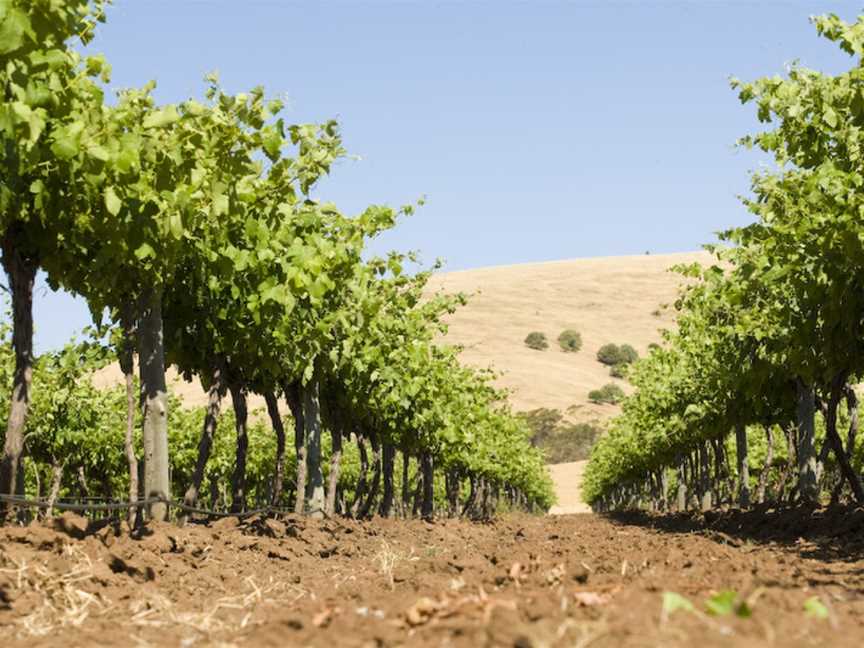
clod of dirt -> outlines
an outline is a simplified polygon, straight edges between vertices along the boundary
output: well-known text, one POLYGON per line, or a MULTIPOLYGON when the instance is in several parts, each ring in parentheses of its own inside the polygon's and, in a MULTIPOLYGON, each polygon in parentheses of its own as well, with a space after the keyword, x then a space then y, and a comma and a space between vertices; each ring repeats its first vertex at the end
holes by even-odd
POLYGON ((411 626, 418 626, 427 622, 442 608, 442 604, 428 597, 421 597, 405 614, 406 622, 411 626))
POLYGON ((156 574, 152 567, 147 566, 142 569, 135 565, 128 563, 118 556, 111 555, 108 565, 112 572, 116 574, 124 574, 130 577, 137 582, 142 583, 156 580, 156 574))
POLYGON ((81 540, 86 537, 88 528, 88 520, 85 518, 70 512, 65 512, 60 516, 54 519, 54 528, 59 531, 77 540, 81 540))

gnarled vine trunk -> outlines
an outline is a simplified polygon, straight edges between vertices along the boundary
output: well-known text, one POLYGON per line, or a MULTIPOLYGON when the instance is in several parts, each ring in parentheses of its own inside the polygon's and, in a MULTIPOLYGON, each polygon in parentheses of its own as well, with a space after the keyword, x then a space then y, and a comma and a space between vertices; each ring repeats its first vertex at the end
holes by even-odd
POLYGON ((343 431, 341 425, 341 420, 335 420, 331 428, 332 449, 325 509, 328 515, 335 515, 336 511, 336 506, 338 486, 341 468, 341 463, 343 448, 343 431))
MULTIPOLYGON (((118 362, 124 377, 126 393, 126 427, 124 437, 124 447, 129 473, 129 487, 128 494, 130 503, 134 504, 137 500, 138 492, 137 458, 134 445, 134 431, 136 400, 134 378, 135 320, 131 306, 127 306, 121 319, 122 338, 118 352, 118 362)), ((134 506, 130 506, 127 517, 130 527, 135 525, 138 509, 134 506)))
POLYGON ((433 485, 434 473, 433 462, 431 453, 427 452, 423 452, 420 458, 422 477, 422 494, 421 515, 424 520, 432 521, 434 512, 434 483, 433 485))
POLYGON ((271 506, 279 506, 281 499, 284 477, 284 461, 286 442, 285 431, 281 415, 278 408, 278 401, 274 392, 269 390, 264 393, 265 401, 273 430, 276 436, 277 445, 273 480, 272 485, 272 492, 270 502, 271 506))
POLYGON ((373 472, 371 481, 368 488, 365 500, 360 511, 359 517, 363 518, 367 518, 372 515, 374 508, 374 504, 377 497, 380 486, 381 478, 381 448, 377 433, 370 430, 367 434, 372 452, 372 462, 373 472))
MULTIPOLYGON (((448 515, 455 518, 459 512, 460 484, 460 475, 458 470, 453 469, 448 471, 445 475, 446 485, 446 490, 448 505, 448 515)), ((508 501, 512 508, 516 504, 515 499, 515 495, 508 490, 508 501)))
POLYGON ((698 449, 700 464, 700 472, 699 476, 700 486, 700 511, 707 511, 711 509, 712 505, 711 477, 710 472, 710 456, 708 446, 708 442, 703 442, 698 449))
POLYGON ((382 446, 383 493, 379 510, 379 514, 383 517, 390 517, 392 513, 393 502, 394 498, 394 480, 395 448, 391 443, 384 442, 382 446))
POLYGON ((409 474, 410 470, 410 455, 407 449, 402 449, 402 473, 401 496, 401 505, 402 509, 401 513, 404 518, 409 517, 409 509, 411 501, 410 482, 409 474))
POLYGON ((232 500, 231 511, 235 513, 245 511, 247 502, 246 467, 248 443, 248 412, 246 386, 241 383, 232 382, 229 388, 231 393, 235 417, 236 441, 236 454, 234 470, 232 476, 232 500))
MULTIPOLYGON (((849 427, 847 433, 846 455, 850 461, 854 454, 859 424, 858 407, 858 399, 853 387, 847 384, 844 389, 844 394, 846 399, 849 418, 849 427)), ((835 503, 839 502, 845 480, 841 478, 837 483, 832 492, 831 498, 831 502, 835 503)), ((826 439, 826 446, 831 446, 830 442, 826 439)))
MULTIPOLYGON (((7 276, 12 299, 13 325, 12 343, 15 360, 9 416, 7 422, 2 461, 0 461, 0 494, 14 495, 17 488, 19 459, 23 450, 25 425, 29 409, 34 359, 33 348, 33 292, 39 259, 27 253, 22 244, 19 229, 13 225, 6 233, 2 241, 2 263, 7 276)), ((0 522, 4 522, 8 507, 0 502, 0 522)))
POLYGON ((724 476, 728 470, 726 466, 726 457, 722 439, 717 438, 712 441, 715 459, 714 472, 714 485, 713 489, 714 495, 714 506, 720 506, 723 502, 723 498, 722 485, 724 480, 724 476))
POLYGON ((685 511, 687 507, 687 490, 685 468, 685 461, 683 457, 679 459, 677 469, 677 481, 676 504, 676 509, 679 513, 685 511))
POLYGON ((52 477, 52 481, 49 496, 47 501, 46 516, 50 516, 52 512, 55 503, 59 495, 59 491, 61 487, 63 474, 64 462, 54 458, 51 471, 52 477))
POLYGON ((321 426, 318 379, 314 377, 302 388, 303 398, 303 416, 305 431, 307 452, 306 457, 308 482, 306 486, 306 500, 308 512, 314 518, 320 518, 324 516, 325 502, 325 496, 321 458, 321 426))
MULTIPOLYGON (((143 411, 144 478, 145 496, 169 498, 171 493, 170 482, 167 426, 168 412, 168 395, 166 386, 163 330, 160 292, 154 288, 142 296, 138 329, 140 386, 143 411)), ((151 518, 162 522, 167 518, 168 508, 164 501, 150 505, 149 511, 151 518)))
POLYGON ((746 508, 750 506, 749 474, 748 451, 748 443, 745 424, 739 422, 735 427, 736 451, 738 482, 738 503, 742 508, 746 508))
POLYGON ((283 385, 283 391, 294 421, 294 439, 296 463, 295 490, 295 501, 294 510, 296 514, 303 514, 305 510, 305 497, 307 470, 306 458, 305 427, 300 386, 297 382, 283 385))
POLYGON ((845 376, 835 381, 830 395, 826 419, 826 434, 831 444, 843 476, 849 485, 858 504, 864 503, 864 488, 858 475, 853 468, 843 446, 842 441, 837 431, 837 410, 845 385, 845 376))
POLYGON ((757 501, 761 504, 765 502, 766 495, 770 470, 773 464, 774 454, 774 440, 773 431, 770 425, 765 427, 766 437, 766 458, 759 476, 757 491, 757 501))
POLYGON ((847 456, 852 458, 855 448, 859 424, 858 399, 853 387, 847 384, 844 390, 847 403, 847 408, 849 416, 849 426, 847 434, 847 441, 846 452, 847 456))
POLYGON ((195 506, 198 499, 207 463, 209 459, 221 409, 221 403, 227 390, 224 361, 217 361, 211 373, 208 394, 208 402, 201 437, 199 441, 196 463, 191 482, 184 496, 184 503, 188 506, 195 506))
POLYGON ((367 487, 368 465, 368 456, 364 437, 357 431, 355 435, 358 451, 360 464, 357 485, 355 492, 355 496, 351 506, 351 516, 355 518, 359 516, 366 492, 367 487))
POLYGON ((803 503, 816 503, 819 497, 818 480, 818 469, 814 438, 815 438, 815 395, 812 389, 799 379, 796 383, 797 389, 797 423, 798 441, 797 445, 798 469, 798 491, 803 503))

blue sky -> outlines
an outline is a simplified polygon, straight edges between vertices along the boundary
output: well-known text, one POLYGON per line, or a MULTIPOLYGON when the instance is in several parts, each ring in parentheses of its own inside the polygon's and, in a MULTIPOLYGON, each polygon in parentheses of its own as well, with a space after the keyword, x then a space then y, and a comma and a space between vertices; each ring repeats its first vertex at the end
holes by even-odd
MULTIPOLYGON (((730 75, 746 79, 782 72, 791 60, 834 73, 851 62, 828 42, 817 38, 807 16, 832 11, 852 21, 863 6, 837 2, 645 2, 444 1, 116 0, 90 51, 105 53, 113 67, 113 87, 139 86, 155 78, 159 101, 172 102, 203 94, 203 74, 216 69, 229 92, 264 85, 269 94, 288 98, 287 119, 302 122, 339 118, 348 150, 362 159, 342 162, 317 193, 352 214, 371 203, 405 204, 425 195, 427 206, 375 243, 375 251, 419 249, 427 262, 442 256, 452 269, 580 257, 686 251, 711 240, 714 232, 749 220, 735 196, 748 190, 748 171, 761 163, 755 154, 734 149, 736 138, 757 128, 752 107, 742 107, 728 84, 730 75)), ((51 293, 44 285, 38 292, 35 317, 37 351, 57 347, 89 320, 85 304, 67 295, 51 293)))

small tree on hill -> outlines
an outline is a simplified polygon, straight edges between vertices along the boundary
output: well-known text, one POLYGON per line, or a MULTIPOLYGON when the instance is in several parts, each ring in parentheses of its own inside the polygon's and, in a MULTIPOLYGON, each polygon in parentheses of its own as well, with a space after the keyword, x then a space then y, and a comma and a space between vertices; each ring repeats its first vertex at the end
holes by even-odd
POLYGON ((630 364, 636 361, 639 357, 638 352, 630 344, 624 344, 619 347, 619 352, 621 359, 621 364, 630 364))
POLYGON ((619 378, 621 379, 626 378, 626 372, 627 364, 623 363, 619 363, 611 366, 609 373, 611 377, 619 378))
POLYGON ((524 340, 525 345, 534 350, 544 350, 548 348, 548 342, 544 333, 535 331, 530 333, 524 340))
POLYGON ((601 347, 598 351, 597 358, 601 363, 612 366, 630 364, 638 359, 638 354, 634 348, 628 344, 624 344, 620 346, 610 343, 601 347))
POLYGON ((578 331, 571 329, 563 330, 558 337, 558 343, 562 350, 566 352, 578 352, 582 346, 582 340, 581 335, 578 331))
POLYGON ((618 345, 611 343, 602 346, 597 353, 597 359, 602 363, 612 366, 621 363, 621 354, 618 345))
POLYGON ((598 404, 616 404, 622 401, 625 395, 621 387, 613 383, 610 383, 597 390, 592 390, 588 395, 589 400, 598 404))

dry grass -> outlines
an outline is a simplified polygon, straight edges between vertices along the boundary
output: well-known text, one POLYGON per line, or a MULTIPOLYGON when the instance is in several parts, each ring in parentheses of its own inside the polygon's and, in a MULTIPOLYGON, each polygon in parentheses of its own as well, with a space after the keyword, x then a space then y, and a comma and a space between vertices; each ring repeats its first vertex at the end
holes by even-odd
POLYGON ((107 610, 110 604, 99 596, 81 588, 95 579, 93 562, 81 548, 73 545, 66 545, 63 549, 63 557, 71 567, 67 570, 57 573, 44 564, 28 563, 25 559, 17 560, 0 548, 0 573, 9 577, 15 598, 30 597, 34 600, 33 611, 16 620, 18 637, 39 637, 48 635, 63 627, 79 626, 92 614, 99 614, 107 610))
POLYGON ((390 545, 386 540, 382 540, 380 551, 373 557, 378 566, 379 573, 386 578, 391 591, 395 589, 394 571, 398 564, 405 562, 419 561, 420 557, 415 555, 413 546, 409 551, 399 550, 390 545))
MULTIPOLYGON (((31 611, 15 620, 15 633, 18 638, 39 637, 55 634, 62 628, 81 626, 89 617, 105 613, 113 606, 101 595, 87 591, 87 584, 98 585, 94 563, 80 547, 70 544, 62 549, 63 562, 67 567, 61 570, 52 570, 48 565, 15 558, 0 548, 0 575, 6 583, 7 589, 16 602, 23 601, 31 611)), ((189 633, 182 643, 185 647, 206 640, 210 646, 214 635, 241 630, 253 622, 254 615, 261 605, 278 605, 284 608, 310 594, 298 585, 272 580, 262 585, 250 576, 245 579, 246 590, 236 595, 221 597, 205 610, 188 610, 157 590, 145 590, 142 597, 135 600, 128 607, 128 623, 138 627, 184 627, 189 633)), ((140 635, 137 639, 141 645, 149 645, 140 635)))
POLYGON ((137 600, 130 604, 131 621, 134 625, 155 627, 170 626, 184 626, 198 633, 205 635, 243 629, 249 625, 258 606, 262 604, 290 605, 307 595, 307 591, 298 586, 271 579, 267 585, 259 585, 252 576, 245 578, 247 591, 236 595, 221 597, 209 609, 197 611, 179 609, 175 602, 156 591, 151 591, 143 598, 137 600))

